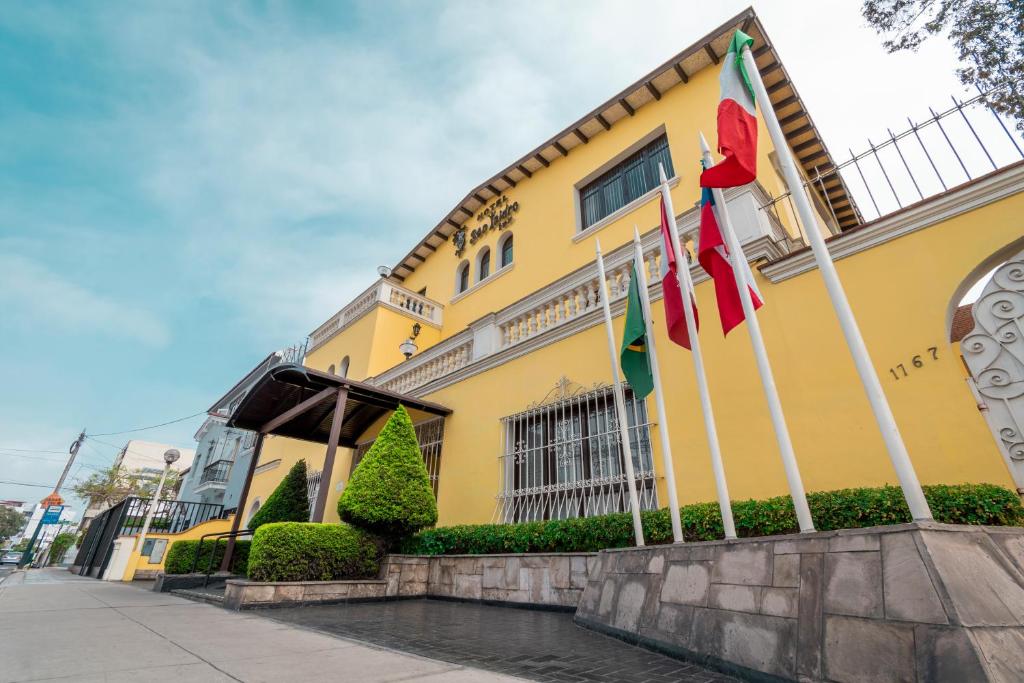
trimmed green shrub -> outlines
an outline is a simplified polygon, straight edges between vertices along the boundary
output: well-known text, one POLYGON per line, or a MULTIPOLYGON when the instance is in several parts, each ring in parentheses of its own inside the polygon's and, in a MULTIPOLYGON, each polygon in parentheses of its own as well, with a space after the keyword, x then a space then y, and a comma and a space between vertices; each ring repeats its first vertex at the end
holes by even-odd
POLYGON ((356 468, 338 502, 338 512, 342 520, 393 541, 437 523, 437 506, 412 422, 405 408, 400 406, 389 419, 370 449, 356 468))
POLYGON ((248 528, 254 531, 264 524, 278 522, 307 522, 310 518, 310 502, 308 498, 307 483, 307 467, 304 460, 299 460, 255 514, 249 523, 248 528))
POLYGON ((364 531, 345 524, 330 524, 285 522, 267 524, 261 527, 254 536, 248 564, 248 577, 255 581, 299 581, 371 578, 378 574, 382 552, 375 539, 364 531))
MULTIPOLYGON (((406 540, 401 547, 404 553, 425 555, 595 551, 633 545, 632 518, 627 512, 596 517, 513 524, 489 524, 445 527, 424 531, 406 540)), ((900 488, 888 486, 808 493, 808 501, 816 528, 820 531, 878 526, 910 522, 911 518, 900 488)), ((936 521, 955 524, 1024 525, 1024 508, 1015 492, 992 484, 926 485, 924 491, 936 521)), ((738 536, 755 537, 797 533, 799 529, 791 500, 787 495, 763 500, 735 501, 732 506, 738 536)), ((680 508, 681 523, 686 541, 720 540, 724 534, 718 503, 698 503, 680 508)), ((645 541, 649 544, 670 543, 672 539, 670 518, 667 509, 642 512, 645 541)))
MULTIPOLYGON (((199 540, 180 540, 174 542, 167 551, 164 563, 164 573, 169 574, 184 574, 189 573, 199 546, 199 540)), ((227 546, 227 539, 221 539, 216 542, 212 539, 208 539, 203 542, 196 568, 196 573, 204 573, 210 565, 211 553, 214 557, 212 567, 213 572, 218 571, 227 546)), ((237 540, 235 546, 230 569, 232 574, 246 574, 246 568, 250 552, 251 540, 237 540)))

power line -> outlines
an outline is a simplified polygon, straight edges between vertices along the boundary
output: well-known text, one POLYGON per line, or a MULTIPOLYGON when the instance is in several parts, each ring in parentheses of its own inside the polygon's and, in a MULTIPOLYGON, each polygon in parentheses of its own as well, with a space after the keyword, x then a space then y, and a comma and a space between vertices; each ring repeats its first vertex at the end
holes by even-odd
POLYGON ((91 434, 87 436, 91 437, 100 436, 110 436, 131 433, 153 429, 185 421, 202 415, 206 415, 208 411, 205 410, 191 415, 166 422, 150 426, 109 433, 91 434))
POLYGON ((0 480, 0 484, 17 485, 19 486, 36 487, 51 489, 53 488, 52 484, 43 484, 23 482, 14 481, 6 480, 0 480))
POLYGON ((6 447, 0 446, 0 450, 21 452, 28 453, 47 453, 66 454, 66 451, 58 450, 25 449, 21 448, 6 447))

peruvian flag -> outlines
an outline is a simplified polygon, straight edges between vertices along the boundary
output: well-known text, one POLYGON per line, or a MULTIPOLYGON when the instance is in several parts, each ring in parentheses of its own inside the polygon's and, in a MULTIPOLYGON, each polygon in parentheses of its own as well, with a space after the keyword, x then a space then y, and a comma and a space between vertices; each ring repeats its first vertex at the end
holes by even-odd
POLYGON ((732 40, 720 74, 720 86, 721 92, 717 115, 718 150, 725 158, 719 163, 701 173, 700 182, 701 187, 723 188, 743 185, 753 181, 756 175, 757 127, 753 89, 742 59, 742 48, 753 44, 753 38, 737 29, 732 40))
MULTIPOLYGON (((714 202, 711 189, 704 188, 702 192, 698 252, 698 261, 714 282, 718 308, 724 335, 744 321, 745 317, 734 271, 734 260, 729 252, 721 234, 714 210, 714 202)), ((749 290, 755 311, 762 306, 762 300, 756 289, 752 285, 749 290)), ((747 269, 747 282, 753 285, 754 280, 748 264, 744 263, 739 265, 747 269)))
MULTIPOLYGON (((661 219, 661 232, 663 240, 661 267, 661 275, 666 323, 670 340, 687 349, 691 349, 677 270, 677 261, 671 237, 664 195, 662 192, 660 205, 661 219)), ((693 291, 691 289, 690 298, 695 327, 699 329, 699 320, 693 291)))

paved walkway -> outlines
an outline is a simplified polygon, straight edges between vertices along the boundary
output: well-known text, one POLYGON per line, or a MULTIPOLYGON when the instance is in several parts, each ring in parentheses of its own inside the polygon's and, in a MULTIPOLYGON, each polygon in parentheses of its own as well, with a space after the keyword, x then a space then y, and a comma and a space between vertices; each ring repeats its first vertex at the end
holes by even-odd
POLYGON ((435 600, 409 600, 405 601, 272 609, 262 612, 266 617, 445 661, 546 682, 641 683, 723 683, 737 680, 694 664, 683 662, 641 649, 576 626, 571 614, 435 600))
POLYGON ((41 681, 73 681, 77 683, 160 681, 275 681, 344 680, 359 681, 472 682, 513 681, 507 676, 371 646, 271 620, 250 612, 241 614, 128 585, 79 578, 60 568, 13 573, 0 584, 0 682, 41 681))

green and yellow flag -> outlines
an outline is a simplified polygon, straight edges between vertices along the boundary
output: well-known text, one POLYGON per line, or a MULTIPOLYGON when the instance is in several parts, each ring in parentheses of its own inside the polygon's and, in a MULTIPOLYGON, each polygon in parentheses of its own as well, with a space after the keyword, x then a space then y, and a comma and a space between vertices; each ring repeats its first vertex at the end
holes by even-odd
POLYGON ((620 362, 621 368, 636 397, 645 398, 653 389, 653 378, 647 349, 646 328, 640 294, 635 261, 630 274, 623 340, 621 345, 620 362))

